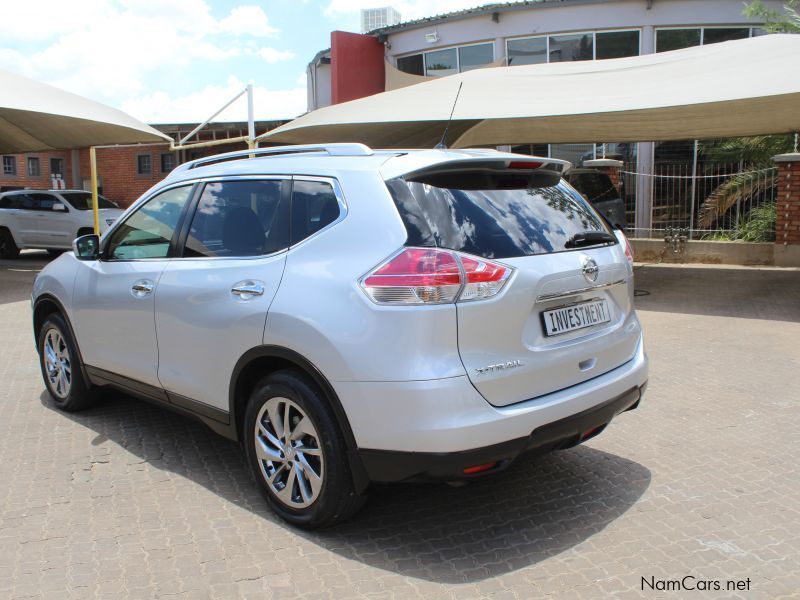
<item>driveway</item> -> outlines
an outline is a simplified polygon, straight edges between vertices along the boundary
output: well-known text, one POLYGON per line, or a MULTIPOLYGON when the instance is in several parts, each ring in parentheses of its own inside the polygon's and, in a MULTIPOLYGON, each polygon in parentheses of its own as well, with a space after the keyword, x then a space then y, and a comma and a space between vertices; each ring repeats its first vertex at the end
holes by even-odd
POLYGON ((253 485, 237 446, 193 421, 118 394, 100 407, 74 415, 56 411, 43 391, 29 324, 30 283, 45 258, 27 253, 19 260, 0 262, 0 536, 0 597, 261 598, 508 598, 687 597, 673 586, 720 582, 722 591, 694 592, 695 597, 789 598, 800 593, 800 476, 796 461, 800 442, 800 272, 790 270, 651 266, 637 269, 638 304, 651 360, 650 387, 639 409, 620 416, 602 435, 579 447, 532 460, 522 460, 500 475, 457 489, 441 485, 395 485, 376 488, 364 510, 351 521, 333 530, 311 533, 291 529, 271 515, 253 485))

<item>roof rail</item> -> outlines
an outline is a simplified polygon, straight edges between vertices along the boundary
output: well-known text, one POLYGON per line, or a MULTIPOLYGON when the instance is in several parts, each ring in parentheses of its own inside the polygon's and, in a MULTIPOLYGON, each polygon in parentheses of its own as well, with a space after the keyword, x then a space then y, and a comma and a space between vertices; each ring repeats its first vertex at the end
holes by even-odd
POLYGON ((251 157, 263 157, 324 152, 332 156, 368 156, 373 154, 372 149, 363 144, 357 143, 334 143, 332 144, 304 145, 296 145, 249 149, 219 154, 192 160, 178 166, 172 173, 184 171, 206 165, 232 160, 236 160, 251 157))

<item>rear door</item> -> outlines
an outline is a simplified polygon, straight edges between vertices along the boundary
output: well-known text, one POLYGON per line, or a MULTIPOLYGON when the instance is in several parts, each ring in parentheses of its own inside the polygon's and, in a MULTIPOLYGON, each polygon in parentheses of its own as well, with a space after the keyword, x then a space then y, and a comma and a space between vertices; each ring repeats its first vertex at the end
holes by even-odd
POLYGON ((62 200, 52 194, 42 193, 30 193, 29 196, 33 202, 31 242, 47 247, 69 248, 75 236, 70 210, 62 200))
POLYGON ((495 182, 484 173, 487 189, 459 189, 457 180, 444 187, 423 181, 412 183, 388 182, 396 201, 404 188, 411 192, 398 206, 410 232, 409 245, 435 245, 482 257, 514 268, 511 278, 497 296, 483 300, 458 302, 458 345, 461 358, 473 386, 493 405, 501 406, 531 399, 581 383, 624 364, 633 357, 639 340, 639 324, 633 316, 632 294, 629 284, 632 273, 622 247, 590 206, 565 184, 544 188, 513 187, 495 182))
POLYGON ((197 402, 207 406, 207 415, 224 417, 228 409, 229 382, 236 363, 245 352, 261 344, 268 310, 282 278, 289 241, 289 202, 290 178, 258 177, 206 182, 183 234, 183 256, 170 262, 161 276, 155 298, 155 318, 159 355, 158 378, 174 403, 199 408, 197 402))

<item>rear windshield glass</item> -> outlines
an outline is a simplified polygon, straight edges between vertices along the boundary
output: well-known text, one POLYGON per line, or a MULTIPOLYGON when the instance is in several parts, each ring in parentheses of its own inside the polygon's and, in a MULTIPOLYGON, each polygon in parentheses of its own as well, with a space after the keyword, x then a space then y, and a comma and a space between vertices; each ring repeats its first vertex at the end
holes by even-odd
POLYGON ((458 189, 451 187, 441 187, 421 182, 411 182, 399 178, 386 182, 408 232, 407 245, 448 248, 487 258, 506 258, 558 252, 571 250, 568 241, 588 232, 610 233, 594 209, 570 188, 561 183, 553 187, 536 188, 496 189, 458 189))
MULTIPOLYGON (((88 192, 62 192, 61 194, 69 203, 73 207, 78 210, 92 210, 92 194, 88 192)), ((119 208, 119 206, 102 196, 98 195, 98 209, 115 208, 119 208)))

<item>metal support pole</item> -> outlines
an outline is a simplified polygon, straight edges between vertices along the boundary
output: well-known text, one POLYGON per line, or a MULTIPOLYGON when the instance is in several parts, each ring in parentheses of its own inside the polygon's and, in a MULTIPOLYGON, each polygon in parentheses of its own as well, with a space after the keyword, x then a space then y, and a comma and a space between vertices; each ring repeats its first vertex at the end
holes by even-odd
POLYGON ((90 158, 91 188, 94 232, 96 235, 100 235, 99 213, 98 190, 98 184, 96 158, 96 148, 92 146, 89 148, 90 158))
POLYGON ((697 177, 698 147, 699 147, 698 140, 694 140, 694 145, 693 164, 692 169, 691 190, 690 212, 689 227, 689 239, 692 239, 692 233, 694 229, 695 213, 696 175, 697 177))
POLYGON ((253 87, 252 83, 249 83, 246 88, 247 96, 248 122, 248 147, 252 150, 255 146, 255 136, 254 113, 254 108, 253 87))

